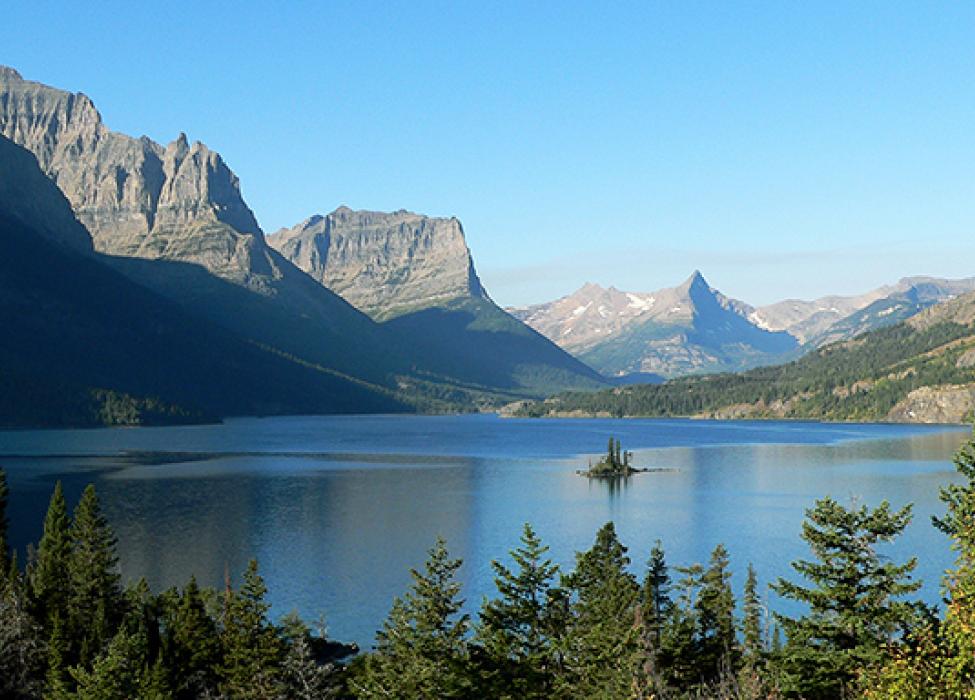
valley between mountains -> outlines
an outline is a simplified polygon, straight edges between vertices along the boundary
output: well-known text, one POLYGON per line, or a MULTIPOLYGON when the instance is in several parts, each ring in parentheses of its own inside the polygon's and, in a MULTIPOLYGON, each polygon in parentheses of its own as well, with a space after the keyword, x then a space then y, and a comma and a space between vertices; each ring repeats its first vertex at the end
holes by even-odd
POLYGON ((243 197, 238 179, 220 154, 180 133, 167 145, 109 130, 90 97, 25 79, 13 68, 0 67, 0 233, 6 253, 0 261, 0 424, 24 426, 95 426, 210 421, 226 416, 310 413, 445 412, 505 409, 523 415, 674 415, 956 422, 970 418, 975 400, 975 279, 907 278, 860 295, 784 301, 759 308, 724 295, 697 272, 677 286, 632 293, 591 284, 552 302, 502 310, 480 280, 459 218, 326 208, 289 227, 267 235, 243 197))

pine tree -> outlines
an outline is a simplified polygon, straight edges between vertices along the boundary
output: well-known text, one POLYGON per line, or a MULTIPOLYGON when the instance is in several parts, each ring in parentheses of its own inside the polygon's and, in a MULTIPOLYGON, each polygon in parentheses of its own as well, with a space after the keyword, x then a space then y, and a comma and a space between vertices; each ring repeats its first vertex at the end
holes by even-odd
POLYGON ((75 510, 69 533, 72 548, 69 564, 70 589, 68 627, 78 645, 78 659, 86 665, 97 656, 112 637, 124 610, 116 550, 117 540, 100 507, 94 486, 88 484, 75 510))
POLYGON ((677 582, 678 597, 664 621, 658 658, 659 672, 667 686, 683 690, 690 690, 697 687, 702 679, 699 661, 698 619, 699 615, 698 601, 704 570, 700 563, 685 567, 678 567, 674 569, 682 576, 677 582))
POLYGON ((9 495, 9 491, 5 471, 0 467, 0 579, 3 579, 11 569, 11 554, 9 544, 9 524, 7 512, 9 495))
POLYGON ((158 682, 153 676, 151 667, 146 663, 146 639, 138 633, 122 629, 112 639, 103 652, 94 661, 90 671, 81 666, 70 669, 77 685, 77 700, 129 700, 136 698, 147 700, 168 700, 170 696, 164 686, 160 687, 158 682))
POLYGON ((69 569, 71 556, 70 521, 60 480, 55 485, 43 526, 43 530, 34 561, 30 562, 28 576, 31 606, 36 618, 41 620, 48 635, 52 630, 55 616, 63 626, 68 618, 69 569))
POLYGON ((170 605, 164 614, 166 634, 162 642, 163 653, 170 676, 170 684, 176 697, 185 699, 215 695, 218 681, 217 670, 222 661, 221 646, 216 624, 207 611, 205 602, 195 578, 191 577, 183 592, 170 605))
POLYGON ((267 590, 263 580, 259 575, 257 561, 252 559, 244 575, 244 581, 239 591, 229 591, 225 604, 222 636, 224 655, 221 689, 224 694, 240 699, 272 697, 277 694, 279 686, 280 665, 284 650, 275 630, 267 619, 268 605, 264 600, 267 590))
POLYGON ((515 572, 496 561, 491 563, 496 575, 495 582, 501 597, 484 602, 476 635, 484 649, 491 678, 483 680, 494 687, 494 695, 524 698, 551 698, 556 666, 556 625, 553 620, 562 593, 552 586, 559 567, 545 556, 549 548, 543 545, 529 524, 525 524, 521 538, 522 546, 512 551, 511 555, 518 567, 515 572))
POLYGON ((929 698, 975 698, 975 441, 968 441, 956 454, 954 463, 963 481, 941 488, 941 499, 948 508, 943 518, 933 518, 934 525, 949 536, 957 556, 954 568, 946 572, 943 584, 947 606, 943 622, 931 620, 908 631, 901 643, 890 649, 889 657, 881 668, 867 673, 861 680, 864 697, 873 700, 925 700, 929 698))
POLYGON ((672 613, 673 605, 670 595, 670 576, 661 541, 657 540, 652 549, 647 565, 647 569, 640 595, 639 616, 640 637, 643 660, 641 672, 641 682, 647 689, 646 695, 653 693, 659 695, 664 685, 660 663, 664 628, 672 613))
POLYGON ((765 651, 765 640, 762 625, 762 607, 758 592, 757 576, 754 567, 749 563, 748 568, 743 600, 743 620, 742 624, 743 646, 744 655, 750 662, 754 662, 760 658, 765 651))
POLYGON ((562 645, 566 670, 560 681, 561 690, 570 697, 594 699, 627 697, 640 670, 640 648, 636 623, 638 618, 639 588, 635 579, 626 569, 630 562, 625 548, 617 538, 614 525, 611 521, 601 528, 592 549, 577 555, 576 569, 565 578, 564 585, 572 595, 571 615, 562 645))
POLYGON ((450 558, 444 541, 439 538, 430 552, 423 573, 412 569, 413 584, 405 597, 395 599, 389 616, 377 636, 377 651, 367 658, 360 675, 350 681, 356 696, 362 698, 381 698, 392 697, 404 699, 449 698, 466 698, 472 689, 465 639, 469 626, 469 616, 460 613, 464 602, 459 598, 460 584, 454 580, 462 561, 450 558))
POLYGON ((63 624, 58 613, 54 613, 51 623, 51 632, 47 646, 47 668, 45 676, 46 691, 43 696, 48 700, 60 700, 70 697, 72 684, 68 674, 66 657, 68 649, 68 641, 65 635, 63 624))
POLYGON ((701 586, 697 604, 699 673, 705 682, 715 682, 723 671, 728 672, 735 668, 737 660, 737 645, 734 613, 735 609, 735 600, 730 584, 731 576, 727 551, 720 543, 713 551, 708 567, 701 576, 701 586))
POLYGON ((793 568, 813 585, 806 587, 781 578, 772 587, 780 596, 808 605, 809 613, 797 618, 776 615, 786 632, 787 644, 781 660, 787 690, 810 699, 839 697, 851 689, 857 670, 877 663, 896 630, 912 617, 912 605, 895 599, 918 589, 921 584, 909 580, 917 561, 913 559, 900 565, 882 561, 875 550, 875 544, 892 541, 910 522, 911 506, 893 512, 886 501, 872 511, 865 506, 847 509, 831 498, 824 498, 808 511, 802 534, 817 560, 793 562, 793 568))

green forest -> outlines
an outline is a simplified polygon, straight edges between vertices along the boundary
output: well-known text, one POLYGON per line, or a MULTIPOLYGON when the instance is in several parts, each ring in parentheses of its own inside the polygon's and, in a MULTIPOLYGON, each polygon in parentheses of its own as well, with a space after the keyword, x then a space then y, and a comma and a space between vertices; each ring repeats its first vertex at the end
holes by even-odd
POLYGON ((905 323, 867 333, 855 339, 826 346, 788 364, 760 368, 741 373, 678 378, 659 385, 636 385, 595 392, 566 392, 546 401, 530 403, 517 412, 522 416, 536 417, 573 412, 614 416, 699 416, 804 418, 840 420, 882 420, 911 391, 920 387, 965 384, 975 381, 973 369, 958 361, 964 352, 975 346, 973 326, 942 321, 920 331, 905 323))
POLYGON ((761 584, 749 564, 743 591, 732 590, 729 552, 719 543, 706 563, 671 568, 658 540, 647 562, 632 562, 611 521, 600 529, 590 550, 577 553, 573 569, 561 571, 529 524, 506 561, 493 561, 497 591, 473 617, 467 614, 457 574, 461 564, 439 539, 378 632, 374 650, 364 653, 327 639, 324 623, 309 625, 293 614, 272 622, 257 562, 252 560, 238 587, 202 588, 192 578, 182 587, 153 593, 144 580, 122 587, 114 534, 102 511, 94 487, 89 485, 72 511, 58 483, 54 489, 39 541, 21 566, 7 544, 9 489, 0 469, 0 698, 98 699, 271 698, 453 698, 660 699, 859 698, 870 699, 975 698, 975 440, 962 447, 954 461, 962 481, 941 490, 946 512, 932 524, 949 537, 958 559, 943 581, 944 610, 933 609, 913 597, 920 584, 910 577, 917 560, 891 561, 877 554, 877 546, 895 540, 911 520, 911 505, 848 506, 826 497, 809 509, 800 535, 809 547, 808 558, 792 562, 793 576, 766 583, 779 598, 801 603, 802 615, 791 617, 767 612, 761 584))

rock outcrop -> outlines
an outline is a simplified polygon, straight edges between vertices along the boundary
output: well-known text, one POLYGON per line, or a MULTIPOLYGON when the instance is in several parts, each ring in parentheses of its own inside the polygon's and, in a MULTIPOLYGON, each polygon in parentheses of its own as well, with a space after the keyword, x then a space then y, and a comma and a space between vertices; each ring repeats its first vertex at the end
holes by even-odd
POLYGON ((165 147, 146 137, 135 138, 108 130, 91 100, 83 93, 70 93, 24 79, 12 68, 0 68, 0 134, 33 152, 42 170, 51 177, 69 200, 79 221, 89 230, 97 251, 121 256, 185 261, 199 264, 223 278, 265 291, 279 271, 255 218, 241 196, 238 180, 219 155, 198 142, 190 144, 184 133, 165 147))
POLYGON ((960 423, 970 421, 975 410, 975 384, 960 386, 956 385, 927 387, 921 387, 910 392, 905 399, 897 403, 887 416, 888 420, 896 422, 923 423, 960 423))
POLYGON ((269 236, 267 242, 289 260, 316 280, 374 318, 382 320, 463 298, 487 298, 475 270, 460 221, 455 218, 433 218, 401 210, 391 213, 352 210, 344 206, 329 214, 312 216, 291 229, 283 229, 269 236))

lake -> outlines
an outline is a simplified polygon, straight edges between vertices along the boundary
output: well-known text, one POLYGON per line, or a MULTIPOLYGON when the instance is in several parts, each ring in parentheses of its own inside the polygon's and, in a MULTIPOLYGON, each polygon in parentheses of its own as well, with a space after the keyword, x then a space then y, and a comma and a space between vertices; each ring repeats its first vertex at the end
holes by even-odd
MULTIPOLYGON (((94 482, 118 538, 122 572, 126 580, 145 575, 155 590, 185 582, 194 573, 202 584, 220 586, 227 569, 238 579, 249 558, 258 557, 275 618, 295 609, 310 621, 324 613, 332 637, 369 647, 393 600, 409 586, 409 567, 420 567, 437 534, 444 536, 453 555, 463 558, 464 594, 472 611, 494 589, 490 562, 516 545, 524 522, 532 522, 559 564, 571 566, 574 551, 589 547, 599 526, 612 519, 640 575, 654 540, 661 539, 671 566, 706 561, 713 546, 723 541, 731 555, 736 593, 740 595, 747 563, 754 563, 762 584, 791 572, 789 561, 808 555, 799 533, 805 509, 826 494, 845 502, 915 504, 915 522, 888 552, 896 561, 917 554, 924 599, 938 602, 941 571, 953 561, 948 540, 930 525, 930 515, 943 513, 937 489, 954 478, 951 456, 972 431, 964 427, 671 420, 510 420, 488 415, 438 417, 392 416, 237 418, 218 426, 0 432, 0 462, 11 484, 11 541, 20 550, 38 537, 52 486, 60 478, 72 507, 86 483, 94 482), (610 435, 634 452, 634 465, 667 470, 635 475, 621 485, 589 480, 574 473, 603 452, 610 435)), ((769 594, 772 609, 783 605, 769 594)))

